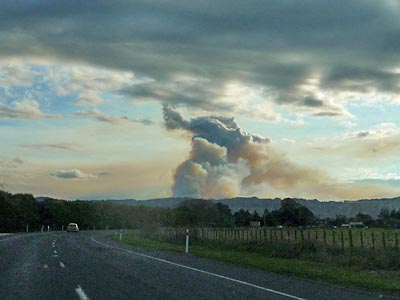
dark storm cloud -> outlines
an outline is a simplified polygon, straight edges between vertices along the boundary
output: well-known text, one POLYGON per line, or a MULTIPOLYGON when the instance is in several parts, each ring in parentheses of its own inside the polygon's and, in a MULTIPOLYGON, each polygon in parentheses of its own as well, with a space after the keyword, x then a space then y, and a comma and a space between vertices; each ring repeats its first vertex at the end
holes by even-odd
MULTIPOLYGON (((316 116, 337 116, 344 112, 332 112, 332 105, 323 99, 312 99, 301 87, 315 71, 323 80, 320 87, 327 90, 364 91, 366 82, 379 91, 397 92, 398 75, 389 70, 400 63, 400 43, 398 38, 400 30, 399 5, 394 1, 258 1, 180 1, 135 1, 3 1, 0 5, 0 55, 47 56, 59 59, 85 62, 117 69, 131 70, 138 74, 155 79, 161 86, 161 91, 169 88, 162 84, 168 81, 176 74, 186 74, 200 76, 222 84, 231 80, 257 84, 273 89, 276 94, 274 101, 280 104, 314 110, 316 116)), ((199 91, 193 90, 191 97, 183 97, 185 91, 168 91, 162 93, 144 88, 129 91, 134 95, 162 97, 166 93, 168 99, 159 99, 174 104, 185 104, 191 107, 202 107, 205 92, 212 99, 218 98, 219 92, 199 85, 199 91)), ((216 101, 206 101, 208 105, 215 105, 216 109, 223 110, 216 101)))
POLYGON ((323 79, 322 85, 327 88, 338 90, 346 90, 357 91, 365 93, 372 89, 377 90, 381 92, 398 93, 400 92, 400 73, 369 68, 342 66, 338 67, 335 67, 327 73, 323 79))

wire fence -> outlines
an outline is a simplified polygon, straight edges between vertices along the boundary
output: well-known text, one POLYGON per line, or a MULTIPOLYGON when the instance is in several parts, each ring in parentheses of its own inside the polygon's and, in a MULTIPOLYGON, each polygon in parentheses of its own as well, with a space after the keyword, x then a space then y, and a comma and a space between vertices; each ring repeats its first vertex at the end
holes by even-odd
MULTIPOLYGON (((306 244, 312 244, 318 247, 332 248, 346 250, 360 249, 379 250, 392 250, 399 251, 400 234, 400 230, 394 229, 365 228, 359 229, 341 229, 307 228, 303 229, 295 228, 251 228, 189 228, 190 232, 190 236, 193 241, 214 241, 236 243, 249 243, 272 244, 282 242, 299 245, 306 244)), ((153 238, 174 241, 183 239, 186 234, 186 228, 161 227, 149 234, 153 238)))

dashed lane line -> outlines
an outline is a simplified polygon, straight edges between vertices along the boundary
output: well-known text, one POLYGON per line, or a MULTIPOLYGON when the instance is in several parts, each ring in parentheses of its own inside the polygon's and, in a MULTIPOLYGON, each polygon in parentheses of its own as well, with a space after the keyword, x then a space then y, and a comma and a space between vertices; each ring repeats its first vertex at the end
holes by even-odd
POLYGON ((78 295, 81 300, 90 300, 90 298, 89 298, 79 284, 76 289, 75 287, 75 291, 78 295))

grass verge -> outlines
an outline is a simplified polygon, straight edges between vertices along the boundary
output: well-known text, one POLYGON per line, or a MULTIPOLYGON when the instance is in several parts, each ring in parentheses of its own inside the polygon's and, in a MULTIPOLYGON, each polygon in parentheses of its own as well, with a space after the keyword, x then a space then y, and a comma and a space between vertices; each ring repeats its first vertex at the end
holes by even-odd
MULTIPOLYGON (((212 243, 199 243, 190 246, 190 254, 199 257, 260 269, 279 274, 291 275, 348 287, 355 287, 364 289, 370 291, 391 293, 396 294, 400 294, 400 271, 378 270, 380 271, 369 270, 365 270, 355 267, 340 267, 327 263, 316 262, 309 259, 290 258, 270 257, 264 254, 250 252, 243 249, 234 249, 220 244, 216 245, 212 243)), ((168 242, 149 239, 133 234, 126 234, 121 242, 139 247, 152 249, 173 251, 178 252, 184 252, 184 246, 168 242)))

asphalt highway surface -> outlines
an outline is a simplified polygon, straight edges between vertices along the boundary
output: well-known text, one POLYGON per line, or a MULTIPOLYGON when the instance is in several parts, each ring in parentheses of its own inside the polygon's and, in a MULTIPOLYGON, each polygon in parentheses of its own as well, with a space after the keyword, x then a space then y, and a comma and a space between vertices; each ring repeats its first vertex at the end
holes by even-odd
POLYGON ((382 299, 400 299, 400 296, 386 295, 339 287, 289 276, 278 275, 267 272, 199 258, 184 254, 165 251, 145 250, 121 244, 110 239, 110 233, 94 231, 90 232, 70 233, 55 232, 0 236, 0 300, 63 300, 119 300, 142 299, 205 299, 209 300, 224 299, 234 300, 239 299, 302 300, 348 299, 355 300, 382 299))

